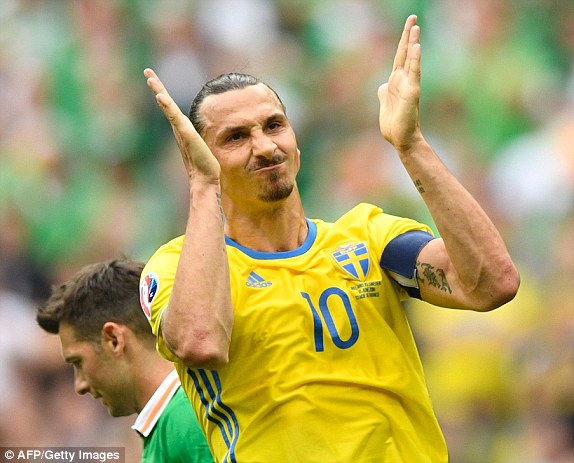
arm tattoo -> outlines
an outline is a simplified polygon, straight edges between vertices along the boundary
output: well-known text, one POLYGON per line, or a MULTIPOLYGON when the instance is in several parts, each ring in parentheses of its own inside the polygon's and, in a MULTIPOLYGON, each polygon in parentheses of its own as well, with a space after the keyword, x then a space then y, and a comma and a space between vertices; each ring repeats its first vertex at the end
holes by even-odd
POLYGON ((422 184, 422 181, 418 179, 414 181, 414 183, 419 193, 422 194, 426 191, 425 190, 422 184))
POLYGON ((223 222, 225 222, 225 218, 221 200, 221 194, 219 191, 217 194, 216 192, 217 203, 219 207, 220 213, 221 218, 223 222))
POLYGON ((443 269, 435 269, 431 264, 425 263, 417 262, 417 268, 421 268, 422 272, 417 272, 417 277, 420 283, 426 283, 430 286, 433 286, 437 288, 442 291, 448 292, 450 294, 453 292, 446 278, 446 275, 443 269))

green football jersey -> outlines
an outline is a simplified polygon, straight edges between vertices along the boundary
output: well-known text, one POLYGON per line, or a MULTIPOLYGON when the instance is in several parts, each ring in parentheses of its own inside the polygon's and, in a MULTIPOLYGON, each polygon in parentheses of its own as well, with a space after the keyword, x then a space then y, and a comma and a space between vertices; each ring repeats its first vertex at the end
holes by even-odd
POLYGON ((206 439, 198 423, 194 412, 184 391, 181 387, 176 371, 169 375, 139 415, 133 427, 143 437, 143 449, 141 461, 147 463, 212 463, 213 461, 206 439))

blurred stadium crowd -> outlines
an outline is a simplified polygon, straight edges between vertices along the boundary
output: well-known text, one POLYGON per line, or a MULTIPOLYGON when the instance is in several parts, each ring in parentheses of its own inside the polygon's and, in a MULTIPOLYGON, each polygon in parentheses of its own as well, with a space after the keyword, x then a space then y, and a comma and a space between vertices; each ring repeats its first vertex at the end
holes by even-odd
POLYGON ((34 310, 53 284, 61 282, 84 264, 124 254, 146 261, 158 245, 183 232, 187 209, 187 184, 172 134, 145 83, 143 68, 154 67, 184 112, 204 80, 225 71, 238 70, 256 74, 277 90, 284 100, 302 152, 300 184, 308 216, 333 219, 359 201, 375 202, 388 212, 431 222, 421 199, 378 129, 377 87, 386 80, 405 17, 414 11, 422 27, 423 77, 421 112, 423 131, 439 154, 494 218, 521 270, 522 286, 515 301, 489 314, 461 313, 414 302, 407 307, 424 363, 431 395, 450 448, 452 463, 574 463, 574 130, 574 1, 562 0, 1 0, 0 27, 0 446, 126 446, 127 461, 138 461, 140 440, 130 428, 134 417, 112 419, 96 401, 73 394, 72 369, 61 360, 57 337, 45 335, 35 324, 34 310))

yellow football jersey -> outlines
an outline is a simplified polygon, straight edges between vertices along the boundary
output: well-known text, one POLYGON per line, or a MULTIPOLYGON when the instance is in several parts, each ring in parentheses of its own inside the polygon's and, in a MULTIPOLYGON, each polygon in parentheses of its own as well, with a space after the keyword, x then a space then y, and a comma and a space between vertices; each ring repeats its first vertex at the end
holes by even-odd
POLYGON ((309 236, 300 248, 289 252, 266 253, 247 249, 226 238, 230 266, 234 319, 228 365, 215 371, 187 369, 168 349, 162 339, 159 327, 162 313, 167 305, 184 237, 176 238, 160 248, 148 262, 142 274, 142 305, 158 338, 158 351, 175 363, 185 390, 192 403, 217 462, 353 463, 368 462, 385 463, 435 463, 448 461, 445 442, 433 412, 416 346, 401 303, 409 295, 381 269, 379 262, 386 245, 396 236, 410 230, 430 230, 419 222, 389 215, 373 205, 360 204, 334 223, 308 219, 309 236))

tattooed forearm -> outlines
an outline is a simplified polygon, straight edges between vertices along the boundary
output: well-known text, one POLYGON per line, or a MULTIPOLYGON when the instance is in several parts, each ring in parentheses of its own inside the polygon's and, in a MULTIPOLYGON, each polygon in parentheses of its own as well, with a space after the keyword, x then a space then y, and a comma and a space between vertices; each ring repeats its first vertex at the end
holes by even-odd
POLYGON ((414 181, 414 183, 419 193, 422 194, 425 192, 423 185, 421 180, 418 179, 414 181))
POLYGON ((419 285, 425 283, 429 285, 437 288, 450 294, 453 292, 447 280, 446 275, 443 269, 435 269, 431 264, 425 263, 417 262, 418 276, 419 285))

